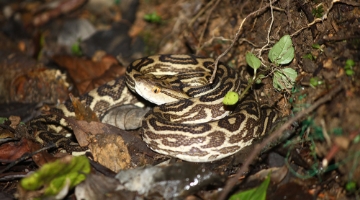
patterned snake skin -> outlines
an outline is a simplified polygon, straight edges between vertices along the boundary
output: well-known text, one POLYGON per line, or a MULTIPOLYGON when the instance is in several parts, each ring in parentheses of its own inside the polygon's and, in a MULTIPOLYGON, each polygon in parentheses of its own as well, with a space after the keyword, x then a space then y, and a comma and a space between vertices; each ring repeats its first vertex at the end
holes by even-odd
MULTIPOLYGON (((229 156, 252 144, 253 140, 262 137, 271 129, 279 117, 275 110, 265 106, 260 106, 255 99, 253 94, 249 94, 235 106, 229 107, 224 106, 222 102, 225 95, 228 91, 235 91, 240 93, 243 86, 235 70, 223 64, 219 64, 213 84, 208 84, 213 68, 214 59, 198 57, 193 55, 157 55, 139 59, 130 64, 125 77, 121 77, 97 88, 79 98, 100 117, 113 106, 139 103, 139 97, 133 93, 139 93, 144 98, 154 103, 160 103, 144 116, 141 128, 143 139, 151 149, 161 154, 168 155, 192 162, 209 162, 229 156)), ((44 115, 32 121, 31 127, 37 130, 36 139, 43 144, 62 141, 67 150, 77 146, 70 145, 69 138, 63 134, 71 132, 62 116, 75 116, 74 109, 70 101, 66 103, 51 109, 50 112, 56 114, 44 115)))

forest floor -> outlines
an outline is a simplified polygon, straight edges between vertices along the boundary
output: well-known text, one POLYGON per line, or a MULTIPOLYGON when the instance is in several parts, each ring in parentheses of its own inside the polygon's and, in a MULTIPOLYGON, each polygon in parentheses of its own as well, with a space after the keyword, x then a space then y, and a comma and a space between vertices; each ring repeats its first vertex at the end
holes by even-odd
MULTIPOLYGON (((23 130, 20 125, 18 116, 26 123, 41 113, 38 108, 45 104, 53 105, 68 99, 68 93, 79 96, 125 73, 125 67, 135 59, 156 54, 193 54, 216 59, 238 70, 246 69, 248 76, 242 78, 250 80, 254 72, 245 58, 249 51, 261 61, 261 66, 256 73, 265 75, 260 82, 251 86, 260 102, 275 107, 282 116, 287 116, 289 125, 296 124, 295 133, 288 139, 269 151, 258 154, 261 149, 270 139, 261 140, 242 152, 217 162, 178 167, 191 171, 200 168, 206 169, 209 173, 221 175, 217 183, 204 181, 199 187, 183 193, 178 199, 223 199, 243 190, 259 186, 268 173, 272 170, 271 182, 267 190, 267 199, 302 199, 306 197, 316 199, 360 199, 360 189, 360 2, 348 0, 305 1, 301 0, 288 1, 284 0, 262 1, 238 0, 222 1, 218 0, 140 1, 107 1, 59 0, 52 4, 48 1, 1 1, 0 28, 0 114, 2 118, 0 130, 2 135, 23 130), (295 55, 289 62, 279 65, 271 61, 269 50, 285 35, 290 36, 295 55), (293 75, 282 72, 286 67, 297 74, 290 80, 293 75)), ((54 159, 41 155, 42 159, 32 157, 4 171, 9 162, 15 161, 25 153, 29 153, 41 147, 21 141, 4 142, 0 147, 1 172, 0 177, 1 195, 10 199, 16 194, 25 199, 24 193, 19 192, 19 180, 31 171, 54 159)), ((143 144, 134 143, 138 153, 131 156, 131 161, 123 169, 160 163, 168 158, 154 153, 143 144)), ((140 195, 136 193, 131 197, 146 196, 150 199, 160 196, 149 193, 140 195)), ((118 172, 106 164, 111 161, 98 159, 100 164, 118 172)), ((66 198, 71 198, 74 192, 70 192, 66 198)), ((161 194, 160 198, 170 198, 161 194)), ((140 132, 134 131, 139 137, 140 132)))

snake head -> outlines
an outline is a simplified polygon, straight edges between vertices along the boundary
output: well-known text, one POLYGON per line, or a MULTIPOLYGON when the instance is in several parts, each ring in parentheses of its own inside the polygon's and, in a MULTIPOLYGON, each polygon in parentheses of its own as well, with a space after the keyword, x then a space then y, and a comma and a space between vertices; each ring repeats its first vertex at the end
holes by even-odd
POLYGON ((161 76, 147 75, 143 75, 145 76, 140 76, 136 77, 135 86, 135 92, 145 99, 155 104, 159 105, 163 104, 177 101, 181 99, 190 98, 185 92, 181 90, 181 88, 172 85, 167 81, 164 80, 169 80, 168 77, 161 76))

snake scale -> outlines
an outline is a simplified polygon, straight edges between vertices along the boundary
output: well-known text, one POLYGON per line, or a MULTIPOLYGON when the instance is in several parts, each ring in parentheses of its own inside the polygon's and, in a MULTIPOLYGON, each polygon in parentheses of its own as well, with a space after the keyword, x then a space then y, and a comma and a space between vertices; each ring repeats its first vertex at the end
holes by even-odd
MULTIPOLYGON (((214 60, 210 58, 204 58, 192 55, 174 55, 170 54, 151 56, 139 59, 131 63, 126 72, 126 76, 118 78, 99 87, 80 97, 80 99, 100 117, 108 110, 117 105, 135 104, 140 101, 136 93, 155 104, 154 108, 147 113, 142 121, 141 131, 143 139, 151 149, 161 154, 168 155, 192 162, 211 162, 231 155, 252 144, 253 140, 260 138, 273 127, 274 123, 278 120, 278 114, 274 109, 259 105, 253 94, 249 94, 235 106, 231 108, 224 106, 222 102, 225 95, 229 90, 239 92, 244 88, 237 71, 219 62, 215 78, 212 84, 207 83, 212 73, 214 60)), ((32 121, 31 126, 35 130, 37 140, 43 144, 69 139, 63 135, 66 128, 65 134, 71 132, 62 116, 70 117, 75 115, 71 101, 67 102, 51 109, 51 113, 57 114, 44 115, 32 121)))

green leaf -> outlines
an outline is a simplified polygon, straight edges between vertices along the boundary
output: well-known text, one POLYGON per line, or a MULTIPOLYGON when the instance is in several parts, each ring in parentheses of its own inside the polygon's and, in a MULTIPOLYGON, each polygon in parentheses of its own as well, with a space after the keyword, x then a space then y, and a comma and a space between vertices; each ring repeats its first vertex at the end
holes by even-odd
POLYGON ((6 120, 7 122, 8 118, 2 117, 0 117, 0 124, 3 124, 6 120))
POLYGON ((248 65, 254 69, 255 74, 256 74, 256 70, 261 66, 261 62, 255 55, 250 52, 247 52, 246 55, 246 61, 248 65))
POLYGON ((144 20, 145 20, 152 23, 161 23, 161 18, 156 12, 152 12, 154 13, 144 15, 144 20))
POLYGON ((317 8, 313 8, 312 11, 313 16, 319 18, 323 16, 324 10, 322 5, 318 6, 317 8))
POLYGON ((268 186, 270 182, 270 176, 268 176, 262 183, 259 187, 248 190, 232 195, 229 199, 230 200, 265 200, 266 198, 266 194, 268 186))
POLYGON ((321 45, 320 45, 316 43, 312 45, 312 48, 317 49, 321 49, 321 45))
POLYGON ((351 67, 352 67, 356 64, 355 63, 352 59, 348 59, 347 58, 346 63, 345 65, 351 67))
POLYGON ((273 87, 279 90, 287 89, 291 89, 293 86, 295 82, 297 76, 297 72, 293 69, 289 68, 285 68, 283 69, 277 70, 274 72, 273 81, 273 87))
POLYGON ((319 85, 323 84, 323 80, 322 82, 318 77, 313 77, 311 78, 310 79, 310 86, 315 87, 319 85))
POLYGON ((360 135, 357 135, 353 140, 352 142, 355 143, 355 144, 360 142, 360 135))
POLYGON ((75 43, 71 46, 71 51, 73 55, 77 56, 81 56, 82 54, 82 50, 80 46, 80 41, 79 41, 75 43))
POLYGON ((70 189, 76 186, 86 178, 86 174, 90 174, 90 164, 88 160, 85 156, 80 156, 76 157, 70 156, 65 157, 50 163, 44 165, 37 171, 29 176, 22 179, 20 184, 23 189, 31 191, 38 190, 43 192, 43 197, 56 195, 58 193, 68 184, 70 189))
POLYGON ((264 78, 266 77, 262 74, 258 75, 257 79, 255 81, 256 84, 260 84, 263 78, 264 78))
POLYGON ((306 54, 302 57, 305 59, 314 60, 314 56, 310 53, 306 54))
POLYGON ((269 54, 269 58, 271 61, 271 62, 276 64, 277 65, 283 64, 287 64, 291 62, 293 60, 294 56, 294 48, 291 39, 290 35, 285 35, 270 49, 269 54))
POLYGON ((352 192, 356 191, 356 182, 355 181, 351 181, 347 183, 346 186, 346 190, 350 192, 352 192))
POLYGON ((345 70, 346 75, 351 76, 355 74, 356 73, 352 70, 350 69, 346 69, 348 70, 345 70))
POLYGON ((223 104, 226 105, 233 105, 237 103, 239 99, 239 97, 238 93, 231 91, 229 92, 225 95, 225 96, 223 100, 223 104))

